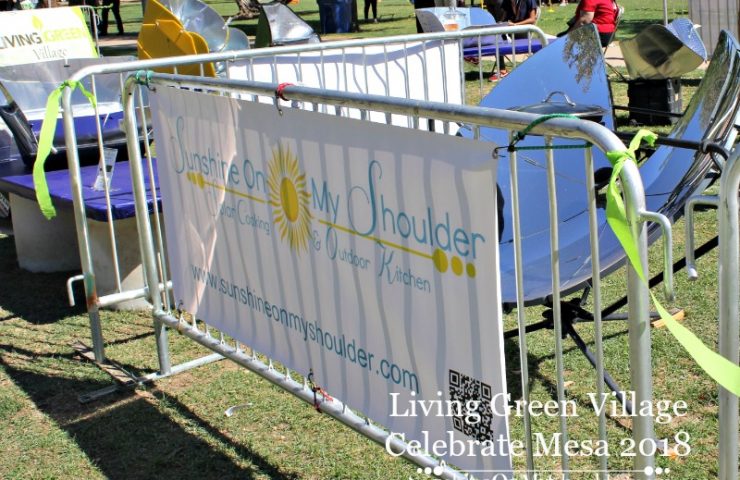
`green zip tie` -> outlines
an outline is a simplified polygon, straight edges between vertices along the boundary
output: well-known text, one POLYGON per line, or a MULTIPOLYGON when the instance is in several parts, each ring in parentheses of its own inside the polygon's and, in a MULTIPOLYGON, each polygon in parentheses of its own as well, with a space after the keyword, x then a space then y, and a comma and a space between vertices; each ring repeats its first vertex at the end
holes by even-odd
MULTIPOLYGON (((620 173, 626 161, 632 161, 636 163, 635 152, 643 139, 652 146, 657 138, 655 134, 646 130, 640 130, 631 141, 627 151, 615 151, 607 152, 607 157, 613 166, 612 175, 606 193, 607 204, 606 209, 608 223, 622 246, 631 264, 642 281, 647 287, 648 284, 639 259, 637 239, 633 235, 627 219, 624 205, 617 182, 620 173)), ((740 396, 740 367, 708 347, 693 333, 674 319, 666 310, 651 291, 649 291, 653 302, 661 318, 670 332, 699 366, 721 386, 736 396, 740 396)))
POLYGON ((42 213, 48 219, 53 219, 56 215, 56 211, 52 203, 46 180, 44 166, 49 154, 51 150, 57 123, 57 117, 60 106, 61 95, 64 89, 68 87, 72 89, 79 88, 82 93, 87 97, 93 107, 96 108, 96 101, 93 95, 85 89, 84 85, 78 81, 64 81, 60 86, 51 92, 47 100, 46 109, 39 137, 37 154, 33 168, 33 180, 36 193, 36 198, 42 213))
POLYGON ((552 150, 575 149, 582 149, 589 148, 593 145, 587 142, 582 144, 557 145, 553 145, 547 146, 548 145, 538 146, 525 146, 521 147, 511 146, 509 149, 512 151, 542 150, 552 150))
POLYGON ((140 70, 134 73, 134 81, 141 85, 144 85, 148 87, 151 81, 152 76, 154 72, 151 70, 140 70))
POLYGON ((565 145, 552 145, 515 147, 517 143, 525 138, 534 127, 548 120, 555 118, 566 118, 579 120, 579 117, 570 114, 554 113, 539 117, 533 121, 522 130, 517 132, 507 148, 508 152, 531 150, 549 150, 572 149, 577 149, 590 148, 591 145, 588 141, 583 144, 565 145))
POLYGON ((553 114, 549 114, 539 117, 525 127, 523 131, 517 133, 516 137, 516 141, 523 139, 534 127, 548 120, 555 118, 567 118, 572 119, 579 120, 579 117, 571 114, 555 113, 553 114))

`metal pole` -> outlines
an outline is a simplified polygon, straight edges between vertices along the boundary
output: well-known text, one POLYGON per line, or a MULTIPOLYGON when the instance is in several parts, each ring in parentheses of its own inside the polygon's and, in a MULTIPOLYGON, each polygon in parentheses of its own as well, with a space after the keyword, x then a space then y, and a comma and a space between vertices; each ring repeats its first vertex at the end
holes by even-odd
POLYGON ((74 116, 71 99, 72 95, 72 88, 65 87, 62 94, 63 121, 69 173, 78 246, 86 298, 86 302, 90 325, 93 352, 96 363, 101 363, 105 362, 104 343, 99 313, 98 301, 93 263, 89 244, 87 240, 89 237, 82 191, 81 179, 74 123, 74 116))
MULTIPOLYGON (((160 282, 158 276, 157 265, 152 233, 149 219, 146 193, 137 132, 134 88, 136 84, 133 78, 129 77, 126 81, 123 94, 125 131, 130 132, 127 136, 127 144, 132 183, 135 200, 137 226, 141 240, 140 244, 142 257, 142 265, 144 269, 149 299, 155 311, 162 309, 162 302, 159 288, 160 282)), ((171 364, 166 329, 163 323, 155 320, 154 327, 158 354, 160 373, 164 375, 169 375, 171 371, 171 364)))
POLYGON ((136 60, 111 64, 104 64, 89 66, 79 70, 72 76, 70 80, 81 80, 92 74, 130 72, 161 67, 173 67, 198 64, 209 62, 229 62, 282 55, 288 55, 300 53, 313 53, 325 50, 337 50, 347 48, 357 48, 381 44, 420 42, 424 42, 436 40, 460 40, 473 37, 492 35, 505 35, 528 34, 540 40, 544 46, 549 42, 541 28, 531 25, 515 26, 491 27, 430 33, 421 36, 417 34, 402 35, 382 38, 383 39, 372 38, 357 40, 346 40, 316 44, 306 44, 235 51, 143 60, 136 60))
MULTIPOLYGON (((562 454, 561 465, 563 472, 563 480, 570 479, 569 468, 569 458, 566 448, 568 441, 567 423, 565 397, 563 347, 562 343, 563 337, 562 317, 560 295, 560 254, 558 212, 557 191, 553 148, 547 148, 546 152, 547 164, 547 175, 549 206, 551 270, 552 282, 552 303, 554 331, 557 400, 560 407, 559 416, 559 423, 562 437, 561 450, 562 454)), ((545 143, 547 147, 552 147, 552 136, 545 136, 545 143)))
MULTIPOLYGON (((519 191, 517 154, 516 150, 510 153, 510 179, 512 207, 512 218, 515 267, 515 274, 517 305, 524 305, 524 271, 522 257, 522 245, 521 224, 519 202, 519 191)), ((526 335, 527 320, 525 308, 517 308, 517 312, 519 347, 519 361, 521 381, 522 398, 528 405, 530 402, 529 376, 528 361, 528 349, 526 335)), ((531 418, 529 412, 525 410, 524 421, 527 471, 534 471, 534 452, 533 448, 531 418)))
MULTIPOLYGON (((594 346, 596 351, 595 360, 597 398, 601 399, 605 398, 604 378, 605 374, 603 358, 603 344, 601 284, 600 279, 601 272, 598 241, 598 233, 596 191, 594 176, 594 163, 591 149, 587 148, 584 153, 589 209, 589 228, 591 243, 592 284, 594 327, 594 346)), ((607 442, 606 412, 602 409, 599 413, 598 428, 599 440, 607 442)), ((607 480, 608 476, 607 470, 608 466, 606 456, 600 456, 599 461, 599 480, 607 480)))
MULTIPOLYGON (((635 270, 628 262, 627 267, 628 276, 629 356, 631 384, 635 397, 635 411, 640 412, 640 406, 652 401, 651 329, 649 311, 650 306, 647 287, 635 270)), ((628 220, 633 236, 637 241, 639 259, 643 272, 647 272, 647 227, 641 220, 641 214, 645 209, 645 199, 642 184, 635 181, 629 188, 623 188, 628 220)), ((641 442, 654 440, 654 425, 652 415, 643 416, 639 414, 633 417, 632 427, 634 442, 639 446, 641 442)), ((655 460, 653 455, 645 455, 642 448, 638 448, 634 462, 635 478, 640 480, 653 478, 655 460)), ((620 177, 624 186, 640 176, 636 165, 632 162, 626 162, 622 171, 628 170, 628 175, 620 177)))
POLYGON ((667 26, 668 24, 668 0, 663 0, 663 11, 664 25, 667 26))
MULTIPOLYGON (((740 362, 740 326, 738 305, 740 284, 738 277, 739 258, 738 249, 740 238, 740 225, 738 221, 738 189, 740 185, 740 152, 736 152, 726 166, 720 181, 720 199, 718 212, 719 224, 719 353, 736 365, 740 362)), ((719 393, 719 480, 736 480, 738 473, 738 432, 739 410, 738 397, 720 386, 719 393)))

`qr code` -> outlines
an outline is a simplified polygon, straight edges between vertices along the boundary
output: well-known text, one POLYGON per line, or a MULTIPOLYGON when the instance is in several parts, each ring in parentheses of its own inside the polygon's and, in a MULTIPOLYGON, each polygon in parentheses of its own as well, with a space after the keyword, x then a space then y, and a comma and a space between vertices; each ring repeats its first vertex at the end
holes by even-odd
POLYGON ((449 370, 449 388, 450 400, 460 402, 462 415, 452 417, 454 429, 481 442, 493 439, 492 423, 493 417, 491 406, 492 392, 490 385, 454 370, 449 370), (468 412, 468 406, 477 405, 477 409, 468 412), (472 412, 478 413, 472 415, 472 412))

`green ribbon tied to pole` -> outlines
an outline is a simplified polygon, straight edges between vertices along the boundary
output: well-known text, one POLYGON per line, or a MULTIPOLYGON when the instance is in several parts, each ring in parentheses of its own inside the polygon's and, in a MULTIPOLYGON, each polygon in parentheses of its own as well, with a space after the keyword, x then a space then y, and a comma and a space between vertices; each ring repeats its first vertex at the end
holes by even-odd
MULTIPOLYGON (((607 202, 606 211, 608 223, 622 246, 631 264, 642 281, 648 286, 648 283, 639 258, 637 240, 633 235, 627 219, 624 205, 617 180, 624 165, 627 161, 636 162, 635 152, 643 140, 650 145, 653 145, 657 137, 654 133, 644 130, 640 130, 631 141, 627 151, 607 151, 607 157, 613 166, 612 173, 606 194, 607 202)), ((721 386, 736 396, 740 396, 740 367, 708 347, 692 332, 673 318, 657 299, 651 291, 650 296, 659 314, 669 331, 703 370, 721 386)))
POLYGON ((51 151, 56 128, 61 96, 65 88, 69 87, 73 90, 78 88, 96 109, 96 99, 79 81, 64 81, 59 87, 52 91, 48 97, 44 117, 39 136, 37 153, 33 168, 33 178, 37 201, 42 213, 48 220, 56 217, 56 211, 52 203, 46 180, 44 167, 47 158, 51 151))

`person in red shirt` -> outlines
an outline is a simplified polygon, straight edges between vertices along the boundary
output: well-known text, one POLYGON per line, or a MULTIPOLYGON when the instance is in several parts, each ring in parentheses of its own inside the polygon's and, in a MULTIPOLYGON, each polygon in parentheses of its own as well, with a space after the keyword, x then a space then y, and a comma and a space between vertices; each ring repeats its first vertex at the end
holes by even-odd
POLYGON ((597 27, 602 47, 606 47, 611 40, 616 29, 616 25, 619 8, 615 0, 581 0, 578 5, 573 19, 569 23, 570 27, 566 33, 586 24, 593 24, 597 27))

